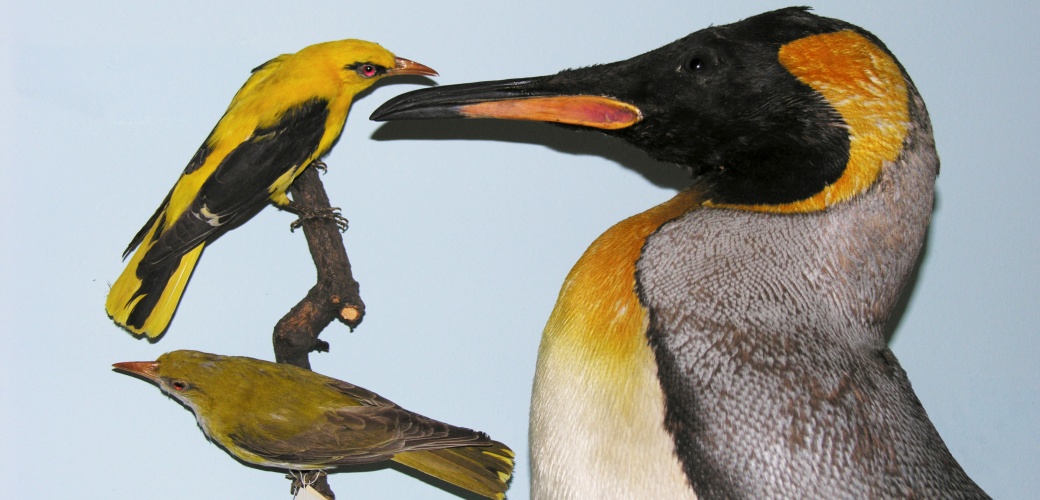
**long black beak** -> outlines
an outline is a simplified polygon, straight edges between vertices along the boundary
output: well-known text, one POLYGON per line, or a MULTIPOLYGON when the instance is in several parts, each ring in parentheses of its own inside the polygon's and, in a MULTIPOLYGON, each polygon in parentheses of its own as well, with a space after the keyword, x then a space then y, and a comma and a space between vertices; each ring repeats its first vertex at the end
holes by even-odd
POLYGON ((385 121, 411 119, 457 118, 486 118, 551 122, 610 130, 626 128, 642 120, 642 111, 633 105, 605 96, 577 94, 554 90, 549 77, 540 77, 442 86, 409 92, 396 97, 383 104, 370 116, 373 121, 385 121))

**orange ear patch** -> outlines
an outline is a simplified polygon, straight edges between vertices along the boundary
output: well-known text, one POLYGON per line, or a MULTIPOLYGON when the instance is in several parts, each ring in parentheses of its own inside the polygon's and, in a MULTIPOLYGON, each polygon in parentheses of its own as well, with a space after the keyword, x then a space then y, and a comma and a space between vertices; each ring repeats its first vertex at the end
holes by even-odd
POLYGON ((850 142, 849 160, 841 177, 812 197, 795 202, 777 205, 758 205, 740 208, 762 211, 787 213, 817 211, 850 198, 868 189, 876 180, 885 161, 895 161, 900 154, 909 123, 907 84, 896 61, 882 49, 860 34, 849 30, 801 38, 782 46, 779 51, 779 62, 798 79, 818 92, 836 109, 848 126, 850 142))

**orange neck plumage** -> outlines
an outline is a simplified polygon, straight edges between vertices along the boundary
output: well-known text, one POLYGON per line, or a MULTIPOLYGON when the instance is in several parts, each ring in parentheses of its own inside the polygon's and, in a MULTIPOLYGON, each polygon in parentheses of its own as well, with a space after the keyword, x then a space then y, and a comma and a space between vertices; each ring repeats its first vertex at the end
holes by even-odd
POLYGON ((646 337, 647 313, 637 298, 635 286, 636 264, 640 256, 645 240, 663 224, 701 205, 702 198, 692 190, 685 190, 665 203, 618 223, 596 239, 573 268, 564 282, 555 308, 547 324, 542 349, 547 348, 546 343, 561 342, 559 346, 584 360, 608 370, 625 366, 621 358, 629 358, 637 352, 649 352, 646 337))

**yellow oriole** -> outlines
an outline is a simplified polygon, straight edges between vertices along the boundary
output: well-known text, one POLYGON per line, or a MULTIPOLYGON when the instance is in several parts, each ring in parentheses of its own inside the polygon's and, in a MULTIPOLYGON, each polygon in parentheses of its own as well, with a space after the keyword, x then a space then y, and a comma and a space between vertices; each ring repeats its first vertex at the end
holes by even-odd
POLYGON ((271 201, 282 207, 290 203, 285 192, 303 169, 326 154, 340 137, 353 97, 386 75, 438 75, 432 68, 394 55, 377 44, 360 40, 342 40, 311 45, 293 54, 280 55, 258 67, 233 98, 227 110, 195 154, 161 205, 130 243, 123 256, 138 248, 122 274, 112 285, 105 308, 116 323, 135 334, 156 338, 166 330, 194 267, 205 245, 230 229, 247 221, 271 201))

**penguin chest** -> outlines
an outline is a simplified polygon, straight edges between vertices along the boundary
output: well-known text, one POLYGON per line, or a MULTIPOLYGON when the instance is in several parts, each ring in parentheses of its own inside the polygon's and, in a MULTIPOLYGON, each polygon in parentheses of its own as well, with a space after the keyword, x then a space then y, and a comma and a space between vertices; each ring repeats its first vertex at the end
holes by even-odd
POLYGON ((615 225, 594 242, 568 275, 542 338, 534 383, 531 416, 532 490, 533 498, 696 498, 675 451, 675 442, 665 427, 665 404, 653 351, 647 340, 648 314, 636 295, 635 270, 645 238, 664 222, 684 212, 697 198, 686 191, 662 205, 615 225))
POLYGON ((653 498, 696 499, 674 451, 674 441, 664 426, 664 400, 650 348, 644 345, 623 357, 584 349, 588 346, 574 344, 565 332, 552 332, 560 336, 551 340, 548 331, 540 349, 531 409, 532 498, 607 498, 630 499, 653 498))

